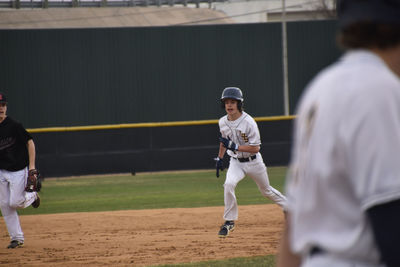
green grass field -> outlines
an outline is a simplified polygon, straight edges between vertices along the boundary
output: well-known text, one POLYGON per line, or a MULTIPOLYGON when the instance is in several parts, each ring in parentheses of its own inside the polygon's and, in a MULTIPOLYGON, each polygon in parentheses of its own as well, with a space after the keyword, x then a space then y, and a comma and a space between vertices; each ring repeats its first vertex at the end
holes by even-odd
MULTIPOLYGON (((150 173, 139 173, 135 175, 116 175, 61 178, 49 178, 44 181, 41 194, 42 206, 38 209, 29 208, 19 211, 20 215, 62 213, 73 212, 111 211, 116 210, 147 209, 178 208, 204 207, 211 206, 223 206, 223 187, 225 170, 220 178, 216 178, 214 169, 207 171, 193 171, 150 173)), ((169 265, 163 266, 197 266, 201 267, 212 266, 274 266, 274 256, 266 256, 264 257, 238 258, 222 261, 202 262, 193 264, 169 265)), ((247 177, 241 181, 236 189, 236 193, 239 205, 263 204, 272 203, 262 196, 253 180, 247 177)), ((283 188, 287 167, 269 167, 268 172, 271 185, 282 192, 283 188)))
MULTIPOLYGON (((275 258, 272 254, 267 256, 264 256, 244 258, 235 258, 222 261, 207 261, 203 262, 193 263, 174 265, 159 265, 156 267, 270 267, 275 266, 275 258)), ((152 266, 155 267, 157 266, 152 266)))

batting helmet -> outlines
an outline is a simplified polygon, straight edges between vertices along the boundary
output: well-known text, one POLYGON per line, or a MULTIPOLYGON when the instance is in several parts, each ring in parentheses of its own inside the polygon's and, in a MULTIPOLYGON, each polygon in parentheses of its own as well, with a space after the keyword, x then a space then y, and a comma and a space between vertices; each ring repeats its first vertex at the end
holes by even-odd
POLYGON ((242 108, 243 100, 244 102, 242 91, 237 87, 228 87, 223 90, 221 98, 221 104, 222 108, 225 108, 224 100, 227 99, 234 99, 238 101, 238 109, 241 110, 242 108))

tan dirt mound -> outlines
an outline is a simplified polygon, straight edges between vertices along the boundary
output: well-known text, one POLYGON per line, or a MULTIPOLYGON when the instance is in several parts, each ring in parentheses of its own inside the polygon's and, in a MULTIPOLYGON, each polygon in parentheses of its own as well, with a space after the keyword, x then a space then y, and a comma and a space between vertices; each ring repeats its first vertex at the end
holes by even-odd
POLYGON ((19 216, 25 236, 25 247, 16 249, 6 249, 9 239, 3 218, 0 222, 0 266, 133 266, 145 266, 163 264, 170 264, 242 257, 276 254, 278 244, 282 230, 284 217, 281 209, 275 204, 239 206, 239 219, 236 223, 235 231, 226 238, 218 238, 217 233, 222 222, 223 207, 188 208, 116 211, 110 212, 72 213, 41 215, 31 215, 19 216))

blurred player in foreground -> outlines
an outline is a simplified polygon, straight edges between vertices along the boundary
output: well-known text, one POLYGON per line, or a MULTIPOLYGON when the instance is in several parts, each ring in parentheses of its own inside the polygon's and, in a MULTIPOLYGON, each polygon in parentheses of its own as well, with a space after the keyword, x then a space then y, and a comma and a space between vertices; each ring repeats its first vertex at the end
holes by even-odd
POLYGON ((377 266, 400 267, 400 255, 398 247, 400 243, 400 60, 400 0, 338 0, 337 7, 340 30, 338 37, 339 44, 348 50, 340 60, 318 74, 307 88, 297 108, 292 156, 286 187, 288 202, 288 217, 278 258, 278 267, 368 267, 377 266))
POLYGON ((6 96, 0 92, 0 204, 1 212, 10 236, 11 242, 8 247, 10 249, 22 247, 24 244, 24 235, 21 228, 17 210, 17 208, 25 208, 31 205, 35 208, 39 208, 40 200, 38 193, 33 190, 37 190, 37 184, 32 190, 27 188, 28 172, 28 166, 31 173, 35 171, 35 146, 31 136, 23 127, 20 123, 7 116, 7 103, 6 96), (26 190, 33 191, 28 193, 26 190))
POLYGON ((257 125, 253 118, 242 109, 243 105, 243 95, 241 90, 236 87, 228 87, 223 90, 221 100, 221 104, 227 114, 219 120, 219 126, 221 134, 219 152, 216 161, 216 176, 219 177, 219 170, 223 170, 222 161, 226 151, 231 158, 224 185, 224 198, 225 208, 223 217, 225 221, 218 234, 221 237, 226 237, 235 227, 234 221, 238 219, 238 207, 235 193, 235 189, 238 183, 248 174, 256 183, 261 193, 279 205, 283 208, 287 199, 277 190, 270 185, 266 167, 263 161, 261 154, 259 153, 261 142, 259 130, 257 125))

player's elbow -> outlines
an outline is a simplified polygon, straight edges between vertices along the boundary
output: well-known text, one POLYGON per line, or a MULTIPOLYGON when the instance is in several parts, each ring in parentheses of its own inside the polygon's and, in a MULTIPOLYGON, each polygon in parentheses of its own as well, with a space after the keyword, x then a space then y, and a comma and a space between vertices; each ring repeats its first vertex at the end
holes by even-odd
POLYGON ((251 153, 258 153, 260 150, 260 146, 252 146, 252 150, 251 153))

